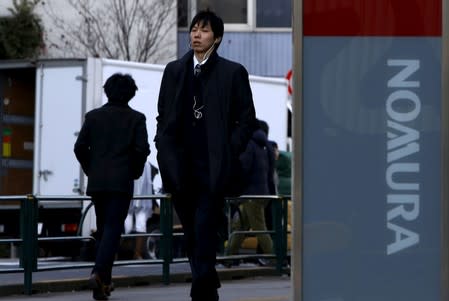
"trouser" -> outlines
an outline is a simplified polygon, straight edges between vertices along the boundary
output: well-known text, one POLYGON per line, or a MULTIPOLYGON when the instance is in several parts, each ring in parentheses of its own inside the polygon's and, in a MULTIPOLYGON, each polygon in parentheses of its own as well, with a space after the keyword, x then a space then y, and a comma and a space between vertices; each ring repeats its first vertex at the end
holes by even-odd
POLYGON ((110 284, 111 280, 112 268, 115 256, 118 250, 120 242, 121 234, 123 231, 124 223, 130 203, 131 198, 125 194, 115 193, 101 193, 91 197, 94 204, 96 215, 96 220, 97 230, 95 248, 96 254, 94 267, 91 273, 97 273, 105 284, 110 284))
POLYGON ((128 213, 124 223, 124 230, 127 235, 133 231, 140 233, 146 233, 147 231, 147 220, 151 217, 152 213, 147 210, 143 208, 137 208, 139 209, 135 209, 128 213))
MULTIPOLYGON (((239 207, 240 211, 240 220, 237 226, 236 224, 234 228, 241 230, 247 230, 251 229, 255 231, 266 231, 267 229, 265 221, 265 214, 264 212, 267 201, 251 200, 245 202, 239 207)), ((238 251, 245 237, 243 234, 237 234, 231 236, 227 250, 226 254, 230 255, 238 253, 238 251)), ((273 245, 272 240, 269 234, 257 234, 256 236, 263 253, 273 253, 273 245)))
POLYGON ((192 275, 192 282, 190 294, 193 300, 200 300, 213 301, 218 300, 218 295, 217 290, 220 286, 220 282, 215 268, 217 247, 218 243, 218 230, 223 219, 223 212, 224 198, 212 195, 208 191, 208 189, 193 189, 181 195, 174 194, 173 197, 174 206, 183 227, 184 237, 186 245, 187 255, 190 263, 192 275))

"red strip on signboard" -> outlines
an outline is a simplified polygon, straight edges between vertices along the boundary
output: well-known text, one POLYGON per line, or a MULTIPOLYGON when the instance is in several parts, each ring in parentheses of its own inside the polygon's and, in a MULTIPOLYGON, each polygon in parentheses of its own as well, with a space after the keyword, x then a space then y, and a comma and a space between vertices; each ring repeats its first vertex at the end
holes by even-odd
POLYGON ((442 0, 303 0, 303 8, 304 36, 442 36, 442 0))

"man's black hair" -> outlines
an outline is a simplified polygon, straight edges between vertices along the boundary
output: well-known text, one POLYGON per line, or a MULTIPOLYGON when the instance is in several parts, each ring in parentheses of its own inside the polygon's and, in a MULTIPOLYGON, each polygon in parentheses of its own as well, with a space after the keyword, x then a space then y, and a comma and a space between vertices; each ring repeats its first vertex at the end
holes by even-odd
POLYGON ((258 127, 260 129, 268 136, 269 132, 269 126, 267 122, 263 120, 257 119, 258 127))
POLYGON ((106 95, 111 103, 112 102, 126 103, 130 101, 135 95, 136 90, 138 89, 133 78, 129 74, 115 73, 107 79, 103 87, 106 95))
MULTIPOLYGON (((209 24, 214 34, 214 38, 221 38, 223 37, 224 31, 224 24, 222 19, 213 12, 209 10, 202 10, 197 13, 193 18, 190 25, 189 32, 191 32, 193 27, 197 24, 198 24, 202 27, 207 25, 208 24, 209 24)), ((218 48, 221 42, 221 39, 220 40, 220 41, 216 43, 216 48, 218 48)))

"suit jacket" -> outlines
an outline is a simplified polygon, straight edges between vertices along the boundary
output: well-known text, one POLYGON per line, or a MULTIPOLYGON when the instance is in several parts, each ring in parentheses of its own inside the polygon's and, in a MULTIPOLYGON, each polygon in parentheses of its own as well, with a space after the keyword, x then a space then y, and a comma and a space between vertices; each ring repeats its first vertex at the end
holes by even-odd
MULTIPOLYGON (((242 65, 222 58, 215 51, 209 58, 213 63, 201 84, 201 98, 205 106, 204 111, 208 151, 208 158, 210 191, 229 195, 230 187, 230 180, 234 164, 238 159, 239 154, 244 150, 253 130, 255 123, 255 111, 247 71, 242 65)), ((182 144, 181 130, 182 124, 181 112, 186 95, 183 90, 187 72, 193 72, 193 51, 190 51, 180 59, 169 63, 165 68, 161 84, 158 102, 157 130, 155 138, 156 147, 158 151, 157 157, 164 187, 167 192, 180 192, 188 183, 188 176, 184 172, 184 149, 190 146, 182 144)))
POLYGON ((149 147, 145 116, 141 113, 132 109, 126 104, 109 102, 103 106, 87 113, 82 127, 75 144, 74 151, 76 156, 88 178, 88 182, 86 194, 90 195, 100 192, 122 192, 132 196, 133 190, 133 181, 141 176, 146 159, 150 152, 149 147))

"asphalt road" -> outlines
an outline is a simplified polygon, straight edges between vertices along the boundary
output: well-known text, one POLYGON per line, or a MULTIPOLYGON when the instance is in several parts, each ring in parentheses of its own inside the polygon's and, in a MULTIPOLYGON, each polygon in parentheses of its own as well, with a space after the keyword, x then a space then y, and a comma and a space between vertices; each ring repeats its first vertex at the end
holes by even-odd
MULTIPOLYGON (((263 276, 233 280, 226 280, 222 282, 222 287, 219 291, 220 297, 220 301, 290 301, 291 282, 288 276, 263 276)), ((176 283, 168 285, 155 284, 133 287, 118 287, 112 294, 109 300, 114 301, 124 300, 129 301, 190 301, 189 295, 190 283, 176 283)), ((74 301, 93 300, 90 291, 83 290, 81 291, 59 292, 54 292, 34 294, 30 296, 20 295, 16 295, 0 297, 0 300, 23 301, 49 301, 53 300, 74 301)))

